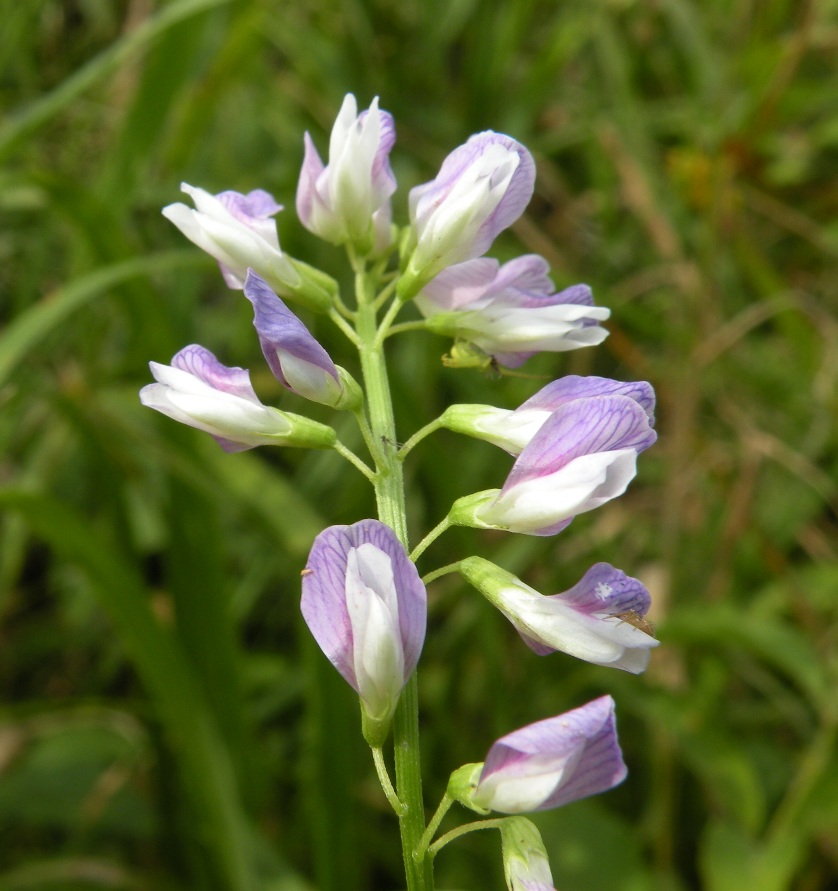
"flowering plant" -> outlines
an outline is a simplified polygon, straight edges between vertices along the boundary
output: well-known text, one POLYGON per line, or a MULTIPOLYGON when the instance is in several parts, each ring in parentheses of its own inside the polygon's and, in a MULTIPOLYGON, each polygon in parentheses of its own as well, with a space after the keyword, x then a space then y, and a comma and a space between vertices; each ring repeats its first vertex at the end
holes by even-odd
POLYGON ((556 807, 610 789, 627 775, 617 739, 613 700, 608 696, 508 733, 491 746, 484 762, 455 768, 436 813, 426 822, 421 783, 416 669, 426 634, 427 584, 456 571, 508 619, 531 649, 542 656, 558 650, 599 665, 641 673, 657 643, 645 618, 651 601, 644 585, 607 563, 597 564, 564 593, 545 596, 490 561, 472 555, 420 577, 415 562, 451 524, 549 537, 563 531, 577 514, 595 509, 623 493, 635 474, 638 455, 654 443, 654 394, 649 384, 570 375, 550 383, 513 411, 486 405, 453 405, 399 446, 387 377, 384 344, 393 335, 418 328, 456 338, 447 364, 518 367, 536 352, 561 352, 601 343, 608 310, 594 305, 590 288, 580 284, 556 293, 543 258, 530 254, 502 265, 485 255, 498 235, 522 214, 534 190, 535 167, 528 149, 509 136, 487 131, 472 137, 445 159, 436 178, 410 191, 408 225, 400 230, 392 224, 391 197, 397 186, 388 158, 395 142, 394 121, 375 101, 361 114, 350 94, 336 117, 325 165, 308 133, 295 204, 301 223, 316 236, 346 248, 356 281, 354 304, 345 303, 334 278, 282 252, 272 218, 282 207, 265 191, 211 193, 184 185, 196 208, 173 204, 163 211, 189 238, 217 260, 228 287, 241 290, 253 306, 255 330, 270 370, 287 391, 355 417, 369 454, 366 459, 347 447, 329 425, 261 404, 244 369, 225 366, 204 346, 186 346, 166 365, 150 363, 156 381, 141 390, 142 404, 212 435, 229 453, 268 444, 335 450, 370 482, 379 516, 328 528, 317 536, 302 575, 302 615, 324 654, 359 696, 362 729, 384 793, 400 823, 408 891, 433 889, 433 860, 439 851, 464 833, 491 827, 500 830, 505 877, 510 890, 550 891, 553 879, 537 827, 520 814, 556 807), (440 427, 495 444, 516 457, 504 485, 458 498, 440 523, 409 551, 403 467, 415 445, 440 427), (285 301, 328 316, 358 352, 362 383, 334 361, 285 301), (456 802, 482 815, 497 812, 511 816, 468 822, 438 837, 441 821, 456 802), (398 314, 413 301, 423 318, 396 325, 398 314), (384 749, 392 734, 396 784, 384 749))

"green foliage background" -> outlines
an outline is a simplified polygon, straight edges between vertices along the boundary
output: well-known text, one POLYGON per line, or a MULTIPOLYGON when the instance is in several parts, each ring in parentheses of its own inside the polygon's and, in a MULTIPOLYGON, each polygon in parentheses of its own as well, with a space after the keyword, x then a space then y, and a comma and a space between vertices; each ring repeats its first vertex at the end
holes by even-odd
MULTIPOLYGON (((396 117, 397 220, 405 221, 407 188, 432 177, 446 153, 480 128, 509 132, 536 154, 539 181, 528 213, 494 250, 503 259, 528 250, 548 257, 558 286, 586 280, 614 314, 602 349, 534 359, 523 370, 548 379, 571 372, 651 380, 659 394, 659 441, 627 495, 548 540, 452 530, 421 559, 424 572, 472 552, 491 557, 546 593, 566 589, 593 561, 608 560, 648 582, 662 645, 642 678, 527 651, 503 618, 451 576, 432 585, 429 635, 420 673, 428 801, 434 805, 452 768, 481 758, 495 736, 609 692, 615 696, 630 778, 615 792, 537 817, 561 891, 824 890, 838 887, 836 432, 838 200, 838 4, 833 0, 399 0, 0 0, 0 750, 0 889, 347 890, 400 888, 398 837, 360 738, 355 698, 309 639, 298 614, 299 570, 319 529, 373 514, 367 484, 334 455, 264 449, 226 457, 209 438, 139 407, 149 359, 164 362, 187 342, 205 343, 227 364, 250 367, 260 396, 304 412, 264 368, 246 302, 225 289, 215 266, 159 215, 184 180, 211 190, 267 188, 289 207, 278 221, 283 248, 338 275, 341 254, 311 237, 294 221, 293 198, 306 128, 322 149, 345 91, 366 106, 375 94, 396 117)), ((442 369, 443 339, 404 334, 391 349, 399 426, 405 438, 453 400, 515 406, 544 382, 442 369)), ((500 484, 510 460, 491 447, 438 433, 415 451, 408 470, 414 541, 437 522, 455 496, 500 484)), ((439 889, 503 887, 496 837, 481 832, 446 849, 436 861, 439 889)), ((342 341, 320 319, 314 332, 348 365, 342 341)))

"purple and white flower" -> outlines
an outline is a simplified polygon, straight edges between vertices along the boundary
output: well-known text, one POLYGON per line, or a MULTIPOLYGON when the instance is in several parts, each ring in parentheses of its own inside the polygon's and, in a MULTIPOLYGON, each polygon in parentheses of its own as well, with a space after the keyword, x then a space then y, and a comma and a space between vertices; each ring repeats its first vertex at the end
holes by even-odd
POLYGON ((487 131, 475 135, 447 156, 435 180, 411 189, 409 200, 411 230, 407 264, 399 284, 399 294, 402 300, 411 299, 445 268, 484 255, 498 234, 509 226, 522 214, 532 195, 535 181, 535 165, 527 149, 509 136, 487 131))
POLYGON ((516 368, 537 352, 561 352, 601 343, 609 333, 597 323, 610 317, 610 309, 594 306, 590 288, 586 285, 575 285, 556 293, 548 274, 548 264, 542 257, 532 254, 519 257, 501 266, 497 260, 482 257, 447 268, 427 284, 416 300, 430 330, 473 343, 503 366, 516 368))
POLYGON ((555 891, 546 849, 537 827, 530 821, 522 817, 510 817, 500 821, 498 828, 501 834, 504 871, 508 891, 555 891))
POLYGON ((237 452, 263 445, 277 445, 322 448, 332 447, 336 441, 334 429, 308 419, 263 405, 252 388, 248 370, 224 366, 207 348, 194 344, 184 348, 173 357, 171 367, 151 361, 150 368, 157 382, 143 387, 139 394, 142 403, 180 422, 211 434, 226 452, 237 452))
POLYGON ((350 242, 365 254, 375 247, 377 253, 385 250, 392 241, 390 198, 397 186, 389 161, 389 154, 395 142, 395 129, 392 115, 379 109, 377 96, 368 110, 358 114, 356 99, 352 94, 347 94, 332 129, 329 147, 329 163, 325 167, 309 135, 305 134, 305 154, 297 191, 296 204, 299 217, 304 226, 323 239, 335 244, 350 242))
POLYGON ((493 744, 484 763, 471 800, 482 809, 512 814, 526 813, 554 808, 611 789, 622 781, 627 773, 617 738, 613 698, 604 696, 581 707, 552 718, 535 723, 506 735, 493 744))
POLYGON ((589 662, 640 674, 647 667, 651 649, 658 645, 645 618, 651 603, 649 592, 643 584, 607 563, 599 563, 590 568, 576 585, 566 592, 545 596, 531 588, 514 575, 479 557, 470 557, 457 564, 460 573, 506 616, 530 648, 540 656, 559 651, 589 662))
POLYGON ((425 635, 427 606, 426 591, 416 569, 392 529, 377 520, 367 519, 350 526, 331 526, 316 537, 303 575, 301 608, 305 620, 322 651, 360 696, 366 718, 365 735, 373 725, 377 742, 386 733, 402 689, 417 666, 425 635))
POLYGON ((244 287, 244 294, 254 307, 254 323, 264 355, 273 373, 283 386, 304 398, 336 408, 357 408, 361 402, 361 390, 348 373, 334 364, 326 351, 312 335, 303 323, 253 270, 249 270, 244 287))
POLYGON ((231 288, 242 290, 248 267, 258 269, 264 275, 292 285, 298 282, 299 276, 289 259, 280 249, 275 222, 272 217, 283 208, 265 190, 255 190, 245 195, 234 191, 226 191, 215 195, 183 182, 180 189, 191 197, 195 205, 194 210, 181 202, 169 205, 162 210, 163 215, 177 226, 187 238, 218 261, 226 283, 231 288))
POLYGON ((635 474, 637 455, 653 444, 657 438, 646 409, 634 399, 623 395, 602 395, 575 399, 562 405, 549 416, 518 457, 503 487, 460 498, 452 507, 449 517, 451 524, 503 530, 541 536, 556 534, 565 528, 576 515, 593 509, 622 494, 635 474))
POLYGON ((550 383, 516 409, 510 410, 479 404, 456 404, 448 407, 440 419, 442 426, 452 431, 487 441, 517 457, 555 410, 574 400, 596 396, 621 395, 631 398, 646 411, 650 424, 654 425, 655 393, 648 382, 621 382, 601 377, 568 375, 550 383))

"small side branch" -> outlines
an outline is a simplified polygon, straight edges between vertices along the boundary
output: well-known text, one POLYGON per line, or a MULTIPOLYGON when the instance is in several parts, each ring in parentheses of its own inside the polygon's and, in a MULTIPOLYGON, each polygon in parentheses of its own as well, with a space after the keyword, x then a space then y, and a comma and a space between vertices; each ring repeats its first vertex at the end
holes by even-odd
POLYGON ((391 806, 398 817, 402 817, 406 812, 406 806, 398 797, 391 780, 386 765, 384 761, 383 752, 380 747, 371 747, 374 762, 379 781, 386 797, 391 806))
POLYGON ((451 526, 450 518, 446 516, 415 548, 410 555, 410 558, 414 563, 418 558, 427 548, 437 538, 451 526))
POLYGON ((337 452, 354 466, 371 482, 375 482, 376 474, 372 469, 350 449, 338 440, 333 447, 337 452))

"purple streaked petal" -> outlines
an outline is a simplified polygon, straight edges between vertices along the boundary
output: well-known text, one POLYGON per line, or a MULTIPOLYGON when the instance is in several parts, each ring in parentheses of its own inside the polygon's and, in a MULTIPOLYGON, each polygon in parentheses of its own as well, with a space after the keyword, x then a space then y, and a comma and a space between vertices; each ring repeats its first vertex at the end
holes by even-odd
POLYGON ((510 288, 535 294, 548 295, 554 293, 554 287, 549 275, 549 264, 542 256, 535 254, 527 254, 519 257, 505 263, 498 272, 492 291, 498 293, 510 288))
POLYGON ((489 787, 493 797, 506 802, 515 801, 518 784, 525 790, 535 780, 544 788, 553 785, 531 810, 549 809, 610 789, 624 779, 627 772, 617 740, 613 698, 604 696, 570 712, 527 726, 500 739, 489 750, 474 799, 481 802, 481 786, 489 787))
POLYGON ((623 382, 595 376, 585 376, 569 375, 552 382, 539 391, 515 410, 517 412, 535 409, 553 412, 561 406, 576 399, 598 396, 621 395, 632 399, 646 411, 650 424, 654 424, 655 395, 652 386, 645 381, 623 382))
POLYGON ((239 367, 228 367, 222 364, 209 349, 197 344, 191 344, 179 351, 173 358, 171 363, 172 367, 185 371, 193 375, 214 389, 246 399, 258 405, 261 404, 251 384, 249 371, 239 367))
MULTIPOLYGON (((374 157, 372 168, 372 178, 373 190, 384 201, 396 191, 397 185, 396 179, 390 164, 389 155, 395 143, 396 137, 395 123, 392 115, 385 111, 379 110, 379 145, 374 157)), ((363 120, 369 112, 362 112, 361 119, 363 120)))
POLYGON ((588 570, 583 577, 573 588, 551 597, 562 601, 580 612, 590 615, 596 614, 614 616, 625 613, 634 613, 641 617, 647 613, 651 604, 651 599, 648 589, 638 580, 607 563, 597 563, 588 570))
POLYGON ((223 191, 215 196, 229 210, 232 215, 242 222, 249 223, 254 220, 266 220, 282 210, 283 206, 277 203, 271 194, 261 189, 255 189, 246 194, 230 190, 223 191))
POLYGON ((356 691, 360 693, 353 663, 353 634, 346 600, 347 569, 350 551, 364 544, 373 545, 390 559, 398 601, 399 629, 404 656, 404 682, 416 668, 424 639, 426 619, 426 593, 417 571, 391 528, 371 518, 349 526, 332 526, 320 533, 314 541, 303 578, 302 612, 308 626, 326 656, 356 691))
POLYGON ((476 302, 482 300, 487 290, 496 279, 500 266, 497 260, 490 258, 477 258, 447 268, 426 285, 417 301, 420 308, 426 315, 441 311, 449 311, 468 308, 476 302))
POLYGON ((251 269, 248 273, 243 292, 253 305, 255 314, 254 322, 265 357, 273 373, 284 386, 292 388, 284 373, 278 351, 289 353, 296 358, 316 366, 339 381, 337 369, 326 351, 316 340, 297 316, 292 313, 266 283, 251 269))
POLYGON ((553 293, 548 292, 528 291, 520 287, 513 290, 507 290, 503 296, 503 304, 521 308, 537 308, 560 305, 594 306, 592 291, 588 285, 579 283, 568 287, 559 292, 553 293))
POLYGON ((304 158, 301 170, 296 196, 296 208, 298 216, 303 225, 310 229, 312 223, 314 202, 318 202, 322 208, 326 206, 319 193, 317 185, 325 168, 314 143, 307 131, 304 135, 304 158))
POLYGON ((525 147, 509 136, 488 131, 475 135, 448 155, 434 180, 411 190, 409 201, 411 219, 421 243, 423 234, 432 218, 441 213, 474 220, 476 227, 462 243, 446 248, 442 254, 448 261, 445 265, 463 262, 484 255, 497 235, 523 213, 532 195, 535 178, 535 167, 532 157, 525 147), (458 192, 473 173, 471 167, 479 171, 479 179, 484 180, 487 188, 486 199, 490 202, 484 209, 459 207, 460 198, 458 192), (514 169, 510 169, 513 153, 515 157, 514 169), (446 202, 453 206, 442 209, 446 202))
POLYGON ((551 474, 565 466, 574 459, 586 455, 630 449, 640 452, 652 445, 657 438, 646 413, 632 398, 617 396, 599 396, 571 401, 561 406, 551 415, 518 457, 502 489, 502 495, 519 484, 551 474))

